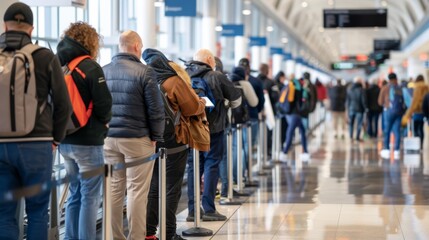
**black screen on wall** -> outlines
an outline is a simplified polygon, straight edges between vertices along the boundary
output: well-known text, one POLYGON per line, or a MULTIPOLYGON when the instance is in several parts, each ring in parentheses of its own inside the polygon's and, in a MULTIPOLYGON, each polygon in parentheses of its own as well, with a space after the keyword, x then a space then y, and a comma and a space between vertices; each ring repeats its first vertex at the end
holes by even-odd
POLYGON ((365 27, 387 27, 387 9, 324 9, 323 11, 324 28, 342 28, 365 27))

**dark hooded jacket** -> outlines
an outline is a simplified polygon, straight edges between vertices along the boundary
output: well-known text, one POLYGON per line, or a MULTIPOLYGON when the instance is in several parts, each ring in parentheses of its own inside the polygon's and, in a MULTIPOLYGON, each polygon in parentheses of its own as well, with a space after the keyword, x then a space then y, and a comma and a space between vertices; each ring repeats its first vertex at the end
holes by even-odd
POLYGON ((156 79, 156 75, 152 68, 145 65, 134 55, 126 53, 119 53, 112 58, 112 62, 103 67, 108 86, 111 92, 113 100, 113 106, 112 111, 113 115, 108 136, 118 138, 137 138, 148 137, 153 141, 163 141, 164 123, 165 113, 160 91, 156 79))
MULTIPOLYGON (((111 119, 112 115, 112 98, 104 77, 104 74, 101 68, 97 62, 91 59, 86 59, 77 65, 78 69, 85 74, 85 79, 75 70, 72 75, 83 101, 88 108, 90 101, 93 101, 93 107, 92 114, 87 124, 76 132, 67 136, 63 142, 67 144, 84 145, 103 145, 108 130, 107 125, 111 119)), ((66 36, 57 46, 57 54, 62 66, 66 65, 78 56, 89 55, 89 51, 82 46, 81 44, 69 37, 66 36)))
MULTIPOLYGON (((72 111, 68 94, 62 70, 58 60, 51 51, 45 48, 41 48, 32 54, 34 64, 38 102, 39 107, 46 103, 46 106, 37 118, 35 126, 32 132, 26 136, 19 138, 10 139, 4 138, 0 138, 0 142, 41 141, 51 141, 60 142, 64 139, 66 132, 66 126, 72 111)), ((29 35, 23 32, 11 31, 3 33, 0 37, 0 48, 7 48, 11 50, 20 49, 26 45, 31 43, 31 39, 29 35)))
POLYGON ((227 111, 224 100, 228 100, 229 104, 231 108, 237 108, 241 103, 241 95, 239 91, 235 89, 233 83, 229 81, 227 77, 222 73, 215 71, 208 65, 202 62, 195 61, 187 62, 187 68, 186 70, 191 78, 198 77, 203 78, 211 89, 214 96, 216 102, 213 111, 206 111, 207 117, 209 122, 210 132, 211 134, 218 133, 224 130, 225 128, 227 117, 227 111))
POLYGON ((358 83, 354 83, 348 91, 347 94, 347 108, 349 112, 351 112, 364 113, 367 107, 366 100, 366 95, 364 90, 362 84, 358 83))
MULTIPOLYGON (((204 100, 200 99, 191 87, 189 83, 173 68, 172 62, 167 59, 161 52, 155 49, 148 48, 143 53, 143 58, 147 64, 153 68, 156 73, 156 80, 159 85, 162 86, 165 91, 166 96, 171 107, 176 112, 180 110, 181 114, 179 125, 175 127, 175 137, 176 143, 187 144, 191 147, 197 149, 201 149, 192 139, 189 128, 191 116, 202 115, 205 119, 205 111, 204 113, 205 105, 204 100)), ((171 145, 172 141, 168 141, 168 136, 164 136, 166 141, 165 144, 158 144, 158 146, 175 147, 174 141, 171 145)), ((187 75, 181 68, 180 71, 187 75)))
POLYGON ((346 87, 342 85, 337 85, 330 88, 328 89, 328 93, 330 101, 330 106, 332 111, 335 112, 345 112, 346 108, 346 104, 347 92, 346 87))

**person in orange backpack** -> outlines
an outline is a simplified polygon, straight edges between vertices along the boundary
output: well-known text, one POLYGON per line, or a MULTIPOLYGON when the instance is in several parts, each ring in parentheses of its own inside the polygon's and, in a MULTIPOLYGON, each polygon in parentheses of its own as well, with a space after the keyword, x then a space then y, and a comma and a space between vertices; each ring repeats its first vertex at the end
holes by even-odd
MULTIPOLYGON (((65 30, 64 35, 57 48, 57 54, 61 64, 66 68, 66 81, 73 81, 67 83, 73 108, 73 113, 71 121, 71 132, 59 146, 59 151, 64 158, 67 174, 74 175, 101 167, 104 163, 103 146, 108 129, 107 125, 111 118, 112 98, 104 77, 103 70, 95 60, 98 54, 100 37, 93 27, 83 22, 71 23, 69 28, 65 30), (75 91, 71 90, 70 85, 75 85, 75 91), (83 109, 78 106, 82 101, 84 105, 83 109)), ((67 202, 65 215, 65 239, 73 239, 90 240, 96 238, 96 222, 99 205, 102 176, 96 176, 88 179, 82 179, 77 182, 71 182, 69 186, 70 193, 67 202)))

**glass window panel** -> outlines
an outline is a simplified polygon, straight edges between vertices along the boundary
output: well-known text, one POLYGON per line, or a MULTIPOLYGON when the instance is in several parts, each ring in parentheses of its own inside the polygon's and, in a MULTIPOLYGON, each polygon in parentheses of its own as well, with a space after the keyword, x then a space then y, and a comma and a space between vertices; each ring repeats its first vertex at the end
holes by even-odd
POLYGON ((100 66, 103 66, 111 62, 112 54, 112 49, 110 48, 100 48, 99 59, 98 63, 99 61, 100 66))
POLYGON ((100 13, 102 13, 100 16, 100 22, 102 23, 100 26, 100 34, 104 36, 110 36, 112 33, 112 16, 111 1, 103 1, 103 4, 100 4, 100 13))
POLYGON ((100 14, 99 7, 99 0, 88 0, 88 12, 89 24, 93 26, 98 32, 99 30, 99 12, 100 14))
POLYGON ((61 16, 59 19, 59 35, 61 35, 63 34, 65 29, 67 29, 70 25, 71 23, 76 22, 76 15, 75 8, 73 7, 59 7, 59 16, 61 16))

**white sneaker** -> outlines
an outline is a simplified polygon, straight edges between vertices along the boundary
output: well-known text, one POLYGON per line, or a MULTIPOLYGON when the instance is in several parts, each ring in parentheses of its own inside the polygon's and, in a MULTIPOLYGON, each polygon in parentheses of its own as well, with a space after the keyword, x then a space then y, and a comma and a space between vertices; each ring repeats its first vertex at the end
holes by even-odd
POLYGON ((390 150, 386 149, 382 149, 380 152, 380 156, 385 159, 391 158, 390 157, 390 150))
POLYGON ((308 153, 301 153, 300 157, 302 161, 309 161, 310 157, 310 154, 308 153))
POLYGON ((280 152, 279 159, 279 161, 287 162, 288 160, 288 155, 286 153, 282 152, 280 152))
POLYGON ((394 153, 394 159, 399 159, 400 157, 400 151, 399 150, 395 150, 394 153))

